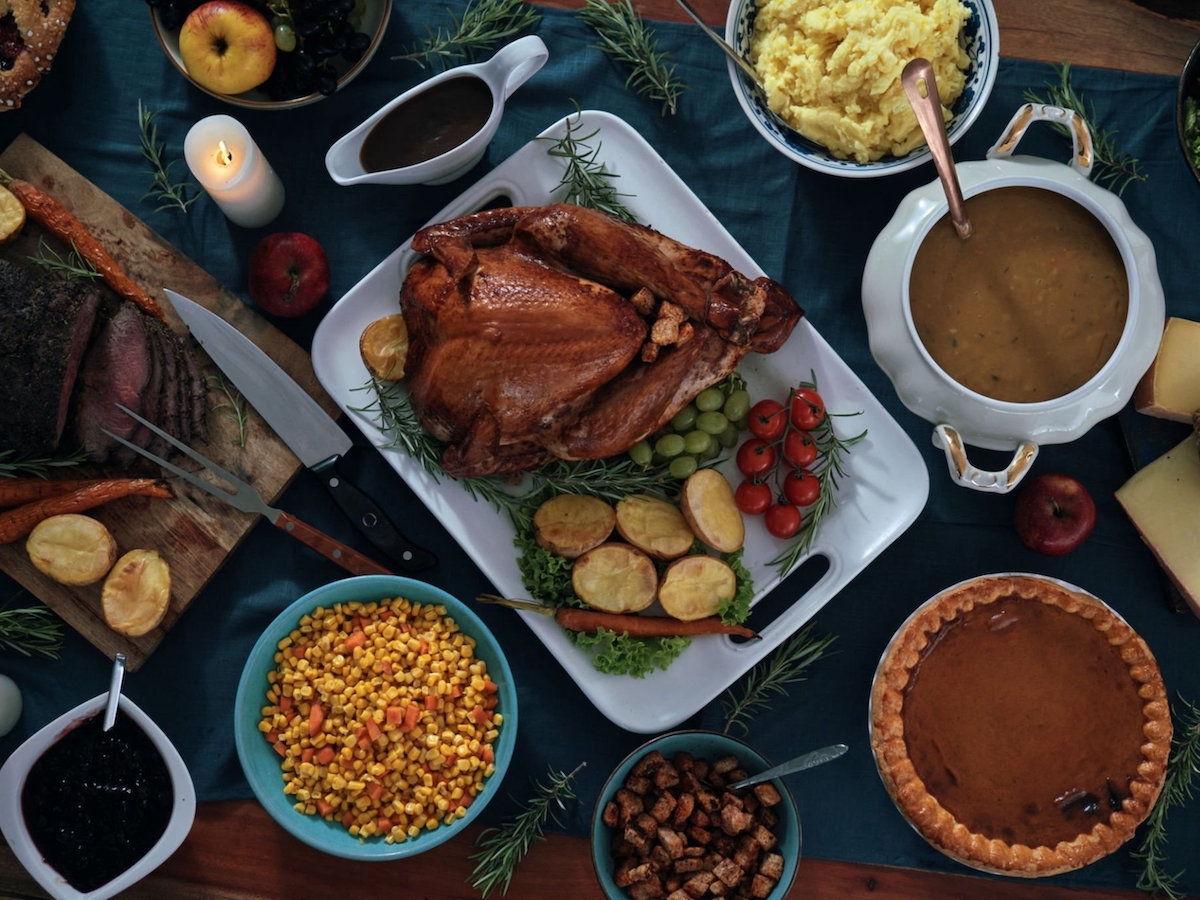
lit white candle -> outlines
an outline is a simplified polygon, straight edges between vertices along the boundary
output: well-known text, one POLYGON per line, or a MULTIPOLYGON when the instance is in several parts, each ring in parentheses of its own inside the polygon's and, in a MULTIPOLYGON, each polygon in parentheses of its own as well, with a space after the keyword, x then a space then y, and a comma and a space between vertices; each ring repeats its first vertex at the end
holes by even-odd
POLYGON ((272 221, 282 209, 285 197, 282 183, 243 125, 228 115, 214 115, 201 120, 192 127, 185 140, 185 159, 193 175, 231 221, 246 228, 259 227, 272 221))

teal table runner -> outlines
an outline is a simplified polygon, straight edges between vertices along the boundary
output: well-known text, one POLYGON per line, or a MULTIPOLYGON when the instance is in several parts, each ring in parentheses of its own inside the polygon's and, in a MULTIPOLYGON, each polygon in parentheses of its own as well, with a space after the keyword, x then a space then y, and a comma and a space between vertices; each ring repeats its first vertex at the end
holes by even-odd
MULTIPOLYGON (((848 742, 851 752, 833 764, 788 778, 800 804, 805 856, 967 872, 926 844, 897 812, 878 779, 868 743, 867 700, 874 669, 885 644, 912 609, 946 586, 981 573, 1027 570, 1065 579, 1100 595, 1128 619, 1155 651, 1170 692, 1200 703, 1200 619, 1167 610, 1162 574, 1112 496, 1133 470, 1115 417, 1071 444, 1044 447, 1036 471, 1064 470, 1082 479, 1098 502, 1099 522, 1087 544, 1064 558, 1036 556, 1020 545, 1011 525, 1014 500, 953 487, 927 423, 905 410, 869 353, 859 290, 869 245, 907 192, 936 178, 932 165, 884 179, 839 179, 800 168, 767 146, 732 97, 724 57, 693 25, 654 23, 660 43, 689 87, 674 117, 624 88, 626 72, 594 48, 594 35, 572 13, 546 9, 536 30, 550 49, 549 63, 509 99, 501 129, 480 166, 454 183, 437 187, 337 187, 322 163, 329 144, 430 71, 390 58, 449 20, 443 1, 413 0, 397 4, 382 48, 360 77, 332 99, 285 113, 233 109, 195 89, 176 73, 156 43, 145 6, 129 0, 80 2, 52 73, 19 110, 0 115, 0 147, 25 131, 133 212, 244 299, 248 252, 267 231, 307 231, 326 247, 333 267, 331 297, 317 313, 276 324, 307 348, 322 313, 439 209, 538 133, 578 107, 611 111, 635 127, 769 275, 785 283, 820 332, 884 403, 920 448, 931 476, 930 500, 916 523, 814 618, 816 632, 837 634, 834 652, 750 723, 749 740, 773 761, 833 742, 848 742), (184 217, 143 200, 150 176, 138 149, 137 101, 154 110, 169 158, 182 158, 183 138, 195 120, 214 113, 230 113, 244 123, 287 186, 286 208, 267 229, 247 230, 231 225, 206 196, 184 217)), ((140 670, 126 679, 126 692, 167 731, 186 759, 202 801, 251 796, 233 747, 232 708, 239 673, 260 630, 295 597, 342 575, 340 570, 270 528, 256 527, 140 670)), ((1154 242, 1169 315, 1200 318, 1200 190, 1183 163, 1174 133, 1174 79, 1094 69, 1074 69, 1071 80, 1120 147, 1137 157, 1147 178, 1123 193, 1132 218, 1154 242)), ((509 655, 521 693, 520 731, 515 762, 482 820, 494 824, 527 795, 530 779, 587 762, 562 825, 571 834, 586 834, 595 797, 612 767, 645 738, 619 729, 597 712, 518 617, 505 609, 479 609, 509 655)), ((19 682, 27 707, 15 731, 0 740, 0 761, 50 718, 107 688, 109 661, 68 627, 61 661, 49 662, 0 651, 0 671, 19 682)), ((354 453, 351 473, 391 515, 438 552, 442 562, 424 578, 464 599, 492 586, 376 452, 354 453)), ((981 159, 1030 88, 1040 93, 1058 77, 1049 65, 1004 59, 987 109, 954 151, 959 160, 981 159)), ((311 476, 302 472, 280 505, 353 546, 368 549, 311 476)), ((1200 892, 1200 804, 1171 813, 1168 869, 1188 868, 1182 886, 1200 892)), ((1096 864, 1053 880, 1065 885, 1133 888, 1137 866, 1125 849, 1096 864)), ((1029 135, 1021 151, 1066 160, 1067 144, 1047 130, 1029 135)), ((720 728, 720 704, 714 701, 686 725, 720 728)), ((801 573, 782 583, 775 595, 786 601, 802 592, 801 573)), ((0 576, 0 601, 17 593, 16 584, 0 576)))

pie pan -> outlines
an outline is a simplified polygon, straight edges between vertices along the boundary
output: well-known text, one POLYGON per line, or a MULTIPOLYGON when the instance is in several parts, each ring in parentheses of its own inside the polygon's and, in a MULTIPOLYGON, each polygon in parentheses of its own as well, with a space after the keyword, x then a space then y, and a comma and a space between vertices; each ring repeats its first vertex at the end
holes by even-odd
POLYGON ((1160 796, 1171 746, 1172 729, 1165 687, 1151 651, 1127 623, 1101 599, 1067 582, 1026 573, 1002 573, 969 579, 947 588, 917 608, 888 643, 875 673, 869 707, 870 740, 882 782, 903 816, 928 843, 958 862, 989 873, 1030 878, 1054 875, 1083 867, 1116 850, 1133 835, 1160 796))
POLYGON ((1020 108, 984 160, 960 163, 956 167, 965 198, 993 189, 1021 186, 1053 191, 1080 205, 1101 223, 1115 242, 1126 270, 1130 293, 1125 327, 1111 357, 1090 380, 1072 392, 1043 402, 1019 403, 992 399, 958 384, 935 362, 917 334, 909 302, 909 280, 919 247, 934 225, 949 212, 944 192, 938 180, 908 194, 870 249, 863 276, 862 297, 871 353, 891 380, 900 399, 908 409, 935 425, 933 443, 945 451, 951 476, 959 485, 980 491, 1004 493, 1012 490, 1030 469, 1040 445, 1073 441, 1126 404, 1157 351, 1165 321, 1165 305, 1153 246, 1116 195, 1088 179, 1093 160, 1091 138, 1084 120, 1071 111, 1056 107, 1028 104, 1020 108), (1042 119, 1068 128, 1074 140, 1070 165, 1042 158, 1012 155, 1029 125, 1042 119), (967 460, 964 443, 986 449, 1014 452, 1011 464, 1000 472, 976 470, 967 460))

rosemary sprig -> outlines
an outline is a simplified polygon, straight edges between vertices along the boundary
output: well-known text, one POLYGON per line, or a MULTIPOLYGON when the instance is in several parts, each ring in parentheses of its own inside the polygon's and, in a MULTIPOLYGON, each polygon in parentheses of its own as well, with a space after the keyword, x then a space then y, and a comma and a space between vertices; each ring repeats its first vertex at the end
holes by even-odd
POLYGON ((195 186, 191 182, 173 183, 170 176, 170 169, 178 160, 164 162, 165 142, 160 143, 154 119, 162 110, 150 110, 138 99, 138 120, 142 155, 150 165, 151 180, 149 189, 142 199, 152 198, 158 201, 155 212, 178 209, 186 213, 188 206, 199 197, 199 192, 189 193, 189 188, 194 190, 195 186))
MULTIPOLYGON (((840 414, 827 412, 821 423, 809 433, 819 452, 817 460, 810 470, 819 480, 820 492, 816 501, 805 510, 803 521, 795 542, 768 563, 771 567, 779 567, 781 578, 786 577, 799 560, 812 546, 825 515, 835 507, 839 479, 845 477, 844 461, 843 457, 849 453, 849 449, 866 437, 866 430, 847 438, 840 438, 834 430, 833 420, 857 415, 861 413, 840 414)), ((801 383, 799 387, 816 389, 815 375, 811 375, 811 382, 801 383)))
POLYGON ((216 374, 207 376, 206 382, 209 390, 218 392, 225 398, 213 405, 212 409, 221 413, 226 418, 234 422, 237 430, 237 437, 234 442, 236 446, 243 448, 247 446, 249 415, 248 408, 244 398, 221 374, 216 374))
POLYGON ((83 463, 88 459, 85 449, 79 448, 69 455, 61 457, 48 457, 25 454, 17 454, 14 450, 0 451, 0 477, 16 477, 21 475, 46 476, 51 468, 75 466, 83 463))
POLYGON ((439 28, 435 32, 427 27, 428 37, 402 54, 393 56, 392 60, 410 60, 421 66, 439 64, 444 67, 449 63, 490 47, 499 41, 522 31, 540 20, 540 14, 533 5, 520 0, 473 0, 467 7, 460 19, 451 12, 452 29, 439 28))
POLYGON ((1132 857, 1143 862, 1143 868, 1137 883, 1137 888, 1156 896, 1161 895, 1173 900, 1182 900, 1184 894, 1176 888, 1183 871, 1172 874, 1167 873, 1163 867, 1166 857, 1167 838, 1165 824, 1167 814, 1172 807, 1180 806, 1193 797, 1193 780, 1200 772, 1200 708, 1180 697, 1180 702, 1187 709, 1182 717, 1176 716, 1181 725, 1176 731, 1166 777, 1160 797, 1147 819, 1146 830, 1138 849, 1132 853, 1132 857))
POLYGON ((670 55, 657 49, 657 41, 653 33, 628 0, 586 0, 578 13, 600 38, 598 48, 631 70, 625 85, 633 88, 641 95, 662 103, 661 115, 675 114, 680 93, 688 87, 675 74, 675 67, 669 63, 670 55))
POLYGON ((471 881, 472 886, 479 890, 485 900, 496 888, 504 896, 519 864, 533 844, 544 839, 543 828, 549 818, 560 824, 554 806, 565 810, 564 800, 574 800, 575 796, 570 787, 571 780, 586 766, 584 761, 569 773, 556 772, 551 766, 548 772, 548 784, 534 781, 534 795, 518 815, 480 833, 474 845, 479 851, 468 858, 476 862, 471 881))
POLYGON ((34 265, 45 270, 67 277, 90 279, 100 278, 100 274, 90 262, 83 258, 72 241, 70 250, 65 258, 46 242, 45 236, 39 237, 38 254, 29 256, 29 261, 34 265))
MULTIPOLYGON (((1096 123, 1094 106, 1085 102, 1083 97, 1070 82, 1070 65, 1066 62, 1056 68, 1059 76, 1059 84, 1047 83, 1048 100, 1041 99, 1037 93, 1031 90, 1024 91, 1024 98, 1032 103, 1047 104, 1072 109, 1083 118, 1092 135, 1095 159, 1092 176, 1096 182, 1105 186, 1120 196, 1131 182, 1145 182, 1148 176, 1142 172, 1139 160, 1128 153, 1117 148, 1115 139, 1117 132, 1101 130, 1096 123)), ((1055 129, 1069 138, 1071 134, 1065 126, 1055 124, 1055 129)))
POLYGON ((786 695, 788 686, 804 679, 808 668, 819 659, 836 639, 836 635, 814 636, 811 622, 777 648, 772 655, 758 663, 745 678, 728 688, 722 699, 722 712, 726 720, 722 731, 727 734, 736 726, 744 735, 748 730, 747 721, 760 711, 768 707, 773 695, 786 695))
POLYGON ((58 659, 62 643, 61 623, 47 607, 9 608, 6 603, 0 610, 0 645, 28 657, 36 655, 51 659, 58 659))
POLYGON ((606 170, 605 165, 597 160, 602 144, 598 141, 594 146, 588 143, 599 133, 599 127, 585 136, 577 133, 581 126, 578 110, 574 120, 565 119, 565 133, 558 139, 544 138, 554 142, 547 152, 551 156, 565 160, 565 169, 556 189, 566 186, 567 192, 565 202, 602 211, 628 222, 636 222, 636 217, 619 199, 631 195, 619 193, 612 181, 619 176, 606 170))

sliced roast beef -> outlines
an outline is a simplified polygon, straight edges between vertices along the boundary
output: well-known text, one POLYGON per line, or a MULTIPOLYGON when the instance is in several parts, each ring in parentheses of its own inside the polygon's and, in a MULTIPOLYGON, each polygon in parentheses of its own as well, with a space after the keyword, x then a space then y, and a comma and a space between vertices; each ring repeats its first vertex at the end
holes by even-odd
POLYGON ((99 302, 99 291, 92 285, 47 276, 0 259, 0 381, 7 399, 0 406, 0 451, 39 455, 53 454, 61 440, 80 363, 91 335, 99 302))
MULTIPOLYGON (((157 414, 153 421, 172 436, 183 439, 181 424, 180 379, 175 336, 161 320, 149 319, 152 352, 158 361, 162 375, 157 406, 157 414)), ((151 451, 163 457, 169 450, 169 444, 161 438, 155 437, 150 444, 151 451)))
POLYGON ((84 359, 81 371, 82 386, 75 423, 79 439, 94 461, 105 462, 119 445, 104 430, 131 440, 137 428, 137 423, 116 407, 117 402, 139 413, 144 409, 145 394, 152 370, 149 331, 145 315, 131 304, 124 303, 104 325, 84 359))
POLYGON ((207 416, 208 407, 207 394, 207 383, 203 371, 197 358, 188 345, 181 341, 180 346, 182 351, 187 372, 188 396, 188 405, 185 410, 185 414, 190 414, 190 431, 193 438, 203 441, 208 439, 207 416))

